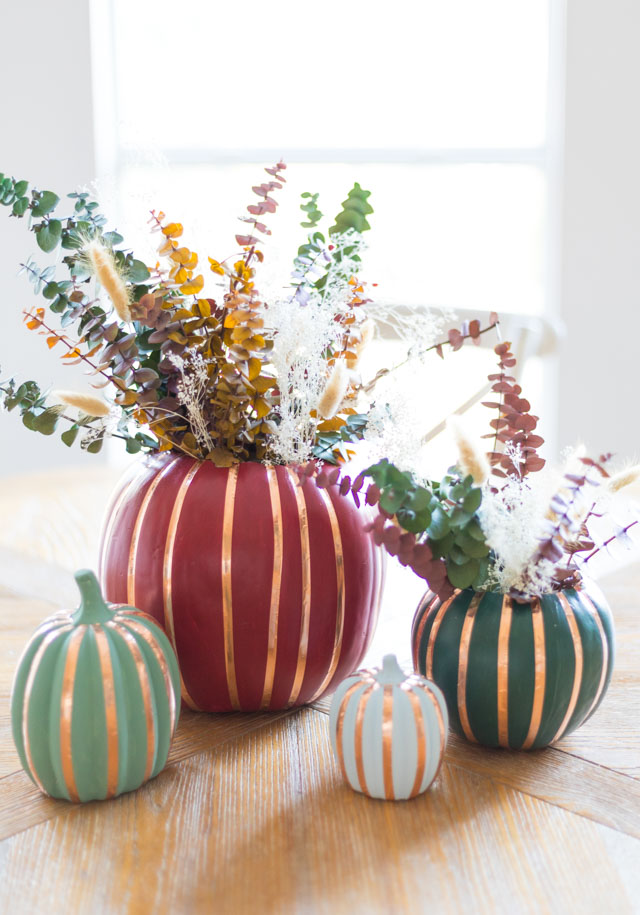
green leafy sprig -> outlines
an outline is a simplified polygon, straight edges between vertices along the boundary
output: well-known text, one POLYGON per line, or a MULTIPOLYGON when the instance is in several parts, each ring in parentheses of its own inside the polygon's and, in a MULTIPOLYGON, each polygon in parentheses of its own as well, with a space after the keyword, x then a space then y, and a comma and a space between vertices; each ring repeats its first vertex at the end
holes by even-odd
POLYGON ((370 480, 365 496, 365 504, 378 507, 378 515, 370 526, 375 541, 429 583, 429 587, 443 599, 451 595, 455 589, 471 588, 478 589, 486 583, 490 559, 490 550, 477 517, 483 494, 470 475, 465 476, 457 467, 451 467, 441 481, 418 482, 412 473, 402 471, 385 459, 366 469, 352 481, 350 477, 342 474, 341 469, 309 465, 300 471, 303 480, 313 477, 320 488, 336 485, 342 495, 351 494, 359 507, 365 480, 370 480))

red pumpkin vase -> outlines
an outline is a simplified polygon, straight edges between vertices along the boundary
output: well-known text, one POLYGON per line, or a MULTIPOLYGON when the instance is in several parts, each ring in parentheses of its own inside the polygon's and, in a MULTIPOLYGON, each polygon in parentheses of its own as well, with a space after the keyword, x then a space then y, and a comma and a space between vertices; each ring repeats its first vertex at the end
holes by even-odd
POLYGON ((293 469, 248 462, 226 469, 173 453, 147 457, 132 468, 118 486, 104 522, 101 551, 101 578, 106 600, 140 607, 164 625, 180 662, 183 700, 190 708, 215 712, 238 710, 278 709, 306 704, 329 692, 360 664, 375 628, 383 580, 382 554, 365 529, 366 516, 332 487, 320 490, 311 480, 301 486, 293 469))

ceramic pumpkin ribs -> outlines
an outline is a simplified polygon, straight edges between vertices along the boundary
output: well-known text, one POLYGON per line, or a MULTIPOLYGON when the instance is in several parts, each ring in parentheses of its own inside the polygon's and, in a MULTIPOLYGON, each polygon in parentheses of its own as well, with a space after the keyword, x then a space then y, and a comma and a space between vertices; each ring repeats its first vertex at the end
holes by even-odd
POLYGON ((309 703, 323 694, 360 664, 376 623, 382 580, 382 556, 365 527, 362 513, 335 492, 300 485, 294 469, 248 462, 226 469, 178 455, 148 457, 123 481, 108 512, 102 539, 102 580, 106 596, 113 601, 137 604, 165 626, 180 661, 183 700, 192 708, 215 712, 282 708, 309 703))
POLYGON ((15 674, 11 702, 13 737, 24 769, 45 794, 77 802, 110 798, 135 789, 158 774, 165 765, 179 715, 179 677, 177 661, 166 636, 154 620, 132 606, 109 607, 102 598, 95 575, 86 569, 75 575, 83 600, 77 612, 62 611, 44 621, 28 642, 15 674))

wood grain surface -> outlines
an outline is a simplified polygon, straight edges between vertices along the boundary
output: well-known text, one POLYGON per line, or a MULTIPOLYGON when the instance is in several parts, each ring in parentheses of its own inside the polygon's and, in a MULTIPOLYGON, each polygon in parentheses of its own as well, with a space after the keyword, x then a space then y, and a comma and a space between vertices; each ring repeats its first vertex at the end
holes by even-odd
MULTIPOLYGON (((13 671, 30 632, 59 602, 68 569, 52 549, 38 559, 37 548, 17 562, 13 544, 0 545, 0 913, 254 913, 483 913, 640 913, 640 568, 631 566, 602 581, 616 619, 618 654, 612 686, 599 712, 579 731, 550 749, 529 753, 484 750, 451 737, 441 774, 430 792, 409 802, 381 802, 362 797, 344 785, 330 750, 326 699, 298 712, 222 716, 183 713, 167 769, 139 791, 108 802, 77 806, 43 797, 21 770, 11 737, 8 702, 13 671), (42 600, 49 579, 53 602, 42 600)), ((404 659, 408 654, 408 623, 420 585, 398 577, 392 581, 372 660, 388 647, 404 659)))

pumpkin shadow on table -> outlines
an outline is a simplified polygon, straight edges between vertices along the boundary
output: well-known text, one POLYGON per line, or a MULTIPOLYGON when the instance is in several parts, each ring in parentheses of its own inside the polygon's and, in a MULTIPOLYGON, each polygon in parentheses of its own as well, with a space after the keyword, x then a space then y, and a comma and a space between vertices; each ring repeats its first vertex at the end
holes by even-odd
POLYGON ((320 713, 302 710, 211 750, 211 764, 217 785, 212 794, 206 851, 200 849, 199 861, 206 859, 212 866, 204 886, 196 878, 187 890, 195 906, 211 898, 212 882, 217 900, 232 899, 235 905, 259 902, 262 911, 285 911, 321 899, 326 902, 336 898, 342 904, 363 905, 363 887, 384 885, 385 873, 396 886, 400 880, 399 863, 408 861, 421 872, 430 866, 460 871, 460 832, 471 833, 491 805, 496 791, 481 790, 488 780, 445 763, 433 787, 413 800, 392 802, 368 798, 350 789, 343 781, 329 744, 328 718, 320 713))

